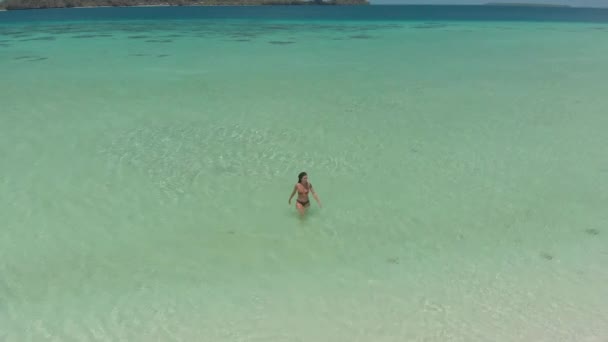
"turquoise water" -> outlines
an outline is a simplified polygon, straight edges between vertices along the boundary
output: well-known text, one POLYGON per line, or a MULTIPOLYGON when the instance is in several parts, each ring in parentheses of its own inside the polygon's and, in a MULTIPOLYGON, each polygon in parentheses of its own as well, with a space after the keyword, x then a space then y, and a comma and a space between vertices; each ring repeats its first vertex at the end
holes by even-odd
POLYGON ((17 21, 0 26, 0 152, 3 172, 0 177, 0 341, 605 341, 608 337, 608 210, 608 144, 605 85, 608 74, 608 26, 596 23, 474 21, 252 20, 242 19, 206 19, 17 21), (313 206, 304 221, 287 201, 299 172, 307 170, 324 206, 313 206))

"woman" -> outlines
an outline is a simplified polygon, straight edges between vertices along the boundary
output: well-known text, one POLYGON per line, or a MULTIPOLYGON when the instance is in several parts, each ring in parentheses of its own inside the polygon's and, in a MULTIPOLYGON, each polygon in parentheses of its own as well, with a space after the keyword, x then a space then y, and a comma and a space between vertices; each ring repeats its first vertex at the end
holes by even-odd
POLYGON ((296 208, 302 217, 305 213, 306 209, 310 207, 310 203, 308 195, 310 191, 320 207, 322 207, 321 203, 316 193, 313 188, 312 184, 308 182, 308 177, 306 172, 301 172, 298 176, 298 182, 295 186, 289 198, 288 204, 291 204, 291 200, 297 191, 298 195, 296 202, 296 208))

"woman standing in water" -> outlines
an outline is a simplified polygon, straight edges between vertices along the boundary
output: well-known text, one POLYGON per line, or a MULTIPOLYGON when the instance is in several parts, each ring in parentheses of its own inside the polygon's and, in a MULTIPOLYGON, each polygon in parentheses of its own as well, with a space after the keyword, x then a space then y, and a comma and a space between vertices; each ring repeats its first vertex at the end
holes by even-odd
POLYGON ((310 203, 308 195, 310 191, 320 207, 322 207, 321 203, 311 183, 308 182, 308 177, 306 172, 301 172, 298 176, 298 183, 296 183, 287 203, 291 204, 291 200, 297 191, 298 195, 296 202, 296 208, 302 217, 305 213, 306 209, 310 207, 310 203))

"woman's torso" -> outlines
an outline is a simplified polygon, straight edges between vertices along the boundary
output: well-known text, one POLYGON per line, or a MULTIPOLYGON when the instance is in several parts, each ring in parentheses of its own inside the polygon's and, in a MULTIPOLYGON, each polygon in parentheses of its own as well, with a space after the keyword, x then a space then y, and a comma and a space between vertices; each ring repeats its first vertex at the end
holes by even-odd
POLYGON ((298 196, 298 200, 300 200, 306 202, 308 199, 308 195, 310 191, 310 184, 305 185, 301 183, 297 183, 296 187, 297 187, 298 196))

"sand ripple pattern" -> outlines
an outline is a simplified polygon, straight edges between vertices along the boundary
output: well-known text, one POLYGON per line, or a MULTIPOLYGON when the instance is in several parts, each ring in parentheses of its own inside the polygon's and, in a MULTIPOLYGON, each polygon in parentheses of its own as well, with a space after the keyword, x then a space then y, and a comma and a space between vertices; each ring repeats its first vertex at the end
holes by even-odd
POLYGON ((360 154, 344 151, 332 153, 319 153, 293 150, 304 138, 289 130, 248 128, 237 124, 213 126, 214 127, 183 124, 173 125, 151 125, 124 131, 112 138, 99 152, 106 158, 109 171, 118 175, 128 171, 143 172, 168 196, 178 196, 187 192, 189 188, 199 185, 205 181, 203 177, 226 178, 254 177, 261 181, 268 181, 287 174, 293 174, 302 168, 321 170, 336 175, 356 170, 360 154))

